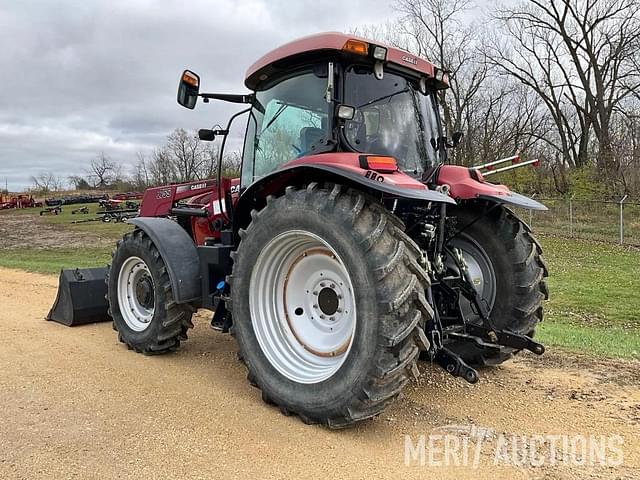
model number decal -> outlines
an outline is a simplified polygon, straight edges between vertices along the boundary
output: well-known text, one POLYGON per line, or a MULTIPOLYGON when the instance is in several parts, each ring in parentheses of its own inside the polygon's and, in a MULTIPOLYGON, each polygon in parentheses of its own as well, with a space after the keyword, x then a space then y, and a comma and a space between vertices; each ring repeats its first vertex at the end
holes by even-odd
POLYGON ((369 179, 377 181, 381 183, 384 182, 384 177, 371 170, 367 170, 364 176, 369 179))

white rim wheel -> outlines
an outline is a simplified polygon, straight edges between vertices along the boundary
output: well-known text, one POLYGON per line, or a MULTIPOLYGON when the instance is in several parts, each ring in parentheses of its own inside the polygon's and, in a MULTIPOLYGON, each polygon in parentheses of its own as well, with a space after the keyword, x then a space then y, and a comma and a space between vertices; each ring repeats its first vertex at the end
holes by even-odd
POLYGON ((117 295, 120 312, 129 328, 137 332, 143 331, 149 326, 155 310, 154 283, 148 267, 144 261, 138 257, 129 257, 123 264, 120 270, 118 278, 118 286, 117 295))
POLYGON ((311 384, 323 381, 335 374, 345 361, 352 346, 356 325, 356 309, 354 291, 350 277, 342 261, 330 245, 313 233, 300 230, 294 230, 280 234, 269 242, 262 250, 253 269, 250 283, 249 302, 252 323, 255 334, 263 352, 273 367, 290 380, 300 383, 311 384))

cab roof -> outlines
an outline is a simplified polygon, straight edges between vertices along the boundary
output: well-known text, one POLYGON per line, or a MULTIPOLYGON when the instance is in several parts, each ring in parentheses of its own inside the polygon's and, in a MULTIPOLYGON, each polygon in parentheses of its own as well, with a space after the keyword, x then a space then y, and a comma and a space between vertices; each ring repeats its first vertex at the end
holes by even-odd
MULTIPOLYGON (((245 86, 254 91, 259 83, 266 80, 276 72, 286 70, 288 61, 293 61, 324 53, 343 52, 347 54, 351 53, 346 49, 348 41, 363 42, 367 44, 370 53, 375 46, 387 48, 386 63, 391 63, 419 73, 427 77, 434 77, 439 69, 428 61, 404 50, 356 36, 335 32, 328 32, 304 37, 283 45, 267 53, 248 68, 245 78, 245 86)), ((445 77, 444 81, 445 89, 449 82, 445 77)))

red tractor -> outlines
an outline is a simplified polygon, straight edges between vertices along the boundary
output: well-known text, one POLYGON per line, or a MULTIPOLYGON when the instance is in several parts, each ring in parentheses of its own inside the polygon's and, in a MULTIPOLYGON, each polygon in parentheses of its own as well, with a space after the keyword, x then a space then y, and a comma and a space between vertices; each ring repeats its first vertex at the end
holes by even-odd
POLYGON ((478 381, 477 366, 499 364, 523 348, 541 355, 545 348, 532 338, 548 294, 540 246, 527 226, 508 207, 546 210, 540 203, 486 181, 479 169, 447 165, 447 150, 456 146, 462 135, 444 136, 436 94, 449 86, 447 72, 406 51, 349 35, 329 33, 300 39, 268 53, 249 68, 244 82, 251 94, 201 93, 199 75, 186 69, 179 82, 178 104, 193 110, 198 98, 246 104, 246 108, 232 116, 225 129, 199 131, 202 141, 223 137, 220 160, 231 123, 244 114, 247 119, 240 179, 218 178, 146 190, 138 218, 129 221, 136 226, 116 247, 108 277, 108 302, 118 338, 137 353, 158 354, 175 350, 187 337, 193 313, 200 308, 213 310, 212 326, 235 336, 250 382, 261 390, 263 400, 306 421, 340 428, 379 414, 417 372, 418 357, 429 358, 452 374, 473 383, 478 381))

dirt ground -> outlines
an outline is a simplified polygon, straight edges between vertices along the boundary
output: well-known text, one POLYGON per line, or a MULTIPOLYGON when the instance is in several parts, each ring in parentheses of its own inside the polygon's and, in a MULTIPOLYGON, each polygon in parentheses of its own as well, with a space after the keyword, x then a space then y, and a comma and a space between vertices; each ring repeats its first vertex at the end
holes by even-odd
POLYGON ((78 233, 55 225, 47 224, 38 214, 36 209, 19 215, 11 215, 11 211, 0 212, 0 249, 27 247, 40 249, 57 248, 77 248, 89 245, 94 247, 109 246, 114 244, 113 239, 104 237, 88 232, 78 233))
MULTIPOLYGON (((43 320, 55 296, 55 277, 0 269, 0 479, 128 478, 321 478, 546 479, 640 479, 640 362, 596 361, 550 351, 540 360, 526 355, 501 367, 482 371, 480 384, 470 386, 426 364, 421 364, 422 378, 405 390, 404 397, 378 417, 349 430, 331 431, 319 426, 306 426, 295 417, 286 417, 262 402, 258 391, 247 384, 244 367, 236 360, 233 339, 210 330, 204 313, 196 319, 196 327, 180 352, 162 357, 139 356, 118 343, 109 323, 70 328, 43 320), (531 465, 505 453, 503 439, 553 435, 617 436, 623 459, 622 466, 603 465, 575 458, 571 461, 531 465), (446 436, 460 442, 454 456, 443 459, 441 440, 446 436), (427 451, 423 466, 418 456, 420 435, 425 435, 427 451), (469 458, 462 457, 466 447, 470 447, 469 458), (410 447, 406 463, 405 451, 407 440, 410 447)), ((550 444, 537 445, 544 458, 550 458, 550 444)))

